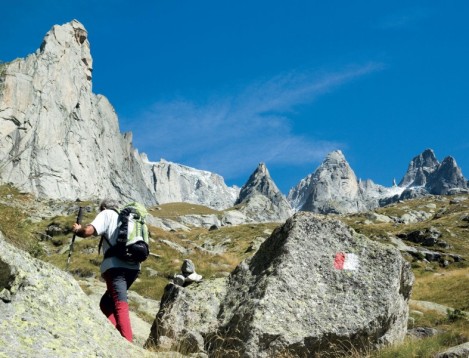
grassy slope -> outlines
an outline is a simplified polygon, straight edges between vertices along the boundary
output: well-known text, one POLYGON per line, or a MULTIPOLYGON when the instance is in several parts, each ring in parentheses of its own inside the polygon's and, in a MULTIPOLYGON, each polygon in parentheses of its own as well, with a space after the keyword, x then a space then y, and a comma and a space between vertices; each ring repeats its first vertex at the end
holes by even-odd
MULTIPOLYGON (((252 254, 248 249, 258 237, 265 239, 278 224, 257 224, 255 225, 243 225, 236 227, 223 227, 218 230, 211 231, 201 228, 194 228, 187 232, 167 232, 158 228, 150 227, 151 242, 149 250, 157 256, 151 256, 143 265, 142 273, 132 289, 145 297, 160 299, 164 287, 175 274, 179 273, 183 260, 187 258, 193 261, 199 274, 207 279, 226 275, 236 267, 240 261, 252 254), (206 245, 219 247, 220 254, 209 254, 205 248, 206 245), (176 248, 167 244, 167 241, 176 244, 176 248)), ((6 186, 0 186, 0 229, 9 241, 35 256, 65 270, 72 234, 70 228, 76 217, 76 213, 66 216, 57 216, 32 223, 29 217, 48 205, 53 205, 48 202, 39 204, 29 195, 19 193, 16 189, 6 186), (45 233, 50 225, 59 228, 58 233, 48 237, 45 233)), ((83 239, 76 237, 68 269, 76 278, 99 277, 99 266, 102 258, 98 253, 99 236, 83 239)), ((178 213, 186 214, 211 214, 222 215, 220 212, 198 205, 178 203, 162 205, 157 208, 148 208, 153 216, 175 219, 178 213)), ((78 203, 61 204, 73 208, 82 205, 94 208, 91 212, 84 212, 83 224, 91 222, 96 214, 95 203, 78 203)))
POLYGON ((37 241, 35 238, 36 227, 29 218, 29 213, 26 208, 28 203, 34 199, 29 194, 22 194, 16 189, 8 185, 0 186, 0 229, 9 241, 18 247, 33 254, 38 249, 37 241))
POLYGON ((221 216, 222 212, 201 205, 185 203, 167 203, 149 209, 150 214, 153 216, 162 218, 173 219, 173 220, 180 216, 185 215, 214 215, 221 216))
MULTIPOLYGON (((437 228, 442 234, 441 239, 452 246, 448 249, 431 247, 430 250, 445 253, 460 254, 466 261, 469 247, 469 223, 463 219, 469 214, 469 196, 459 196, 465 200, 454 200, 454 197, 430 197, 412 200, 386 207, 377 209, 377 213, 390 216, 399 217, 410 211, 425 211, 434 214, 429 219, 422 222, 410 224, 366 223, 367 218, 366 214, 358 214, 346 216, 342 220, 359 232, 375 240, 388 241, 390 237, 402 233, 409 233, 415 230, 421 230, 432 227, 437 228)), ((438 263, 431 263, 423 261, 417 261, 407 258, 412 262, 412 266, 416 279, 412 293, 412 299, 432 302, 444 305, 457 310, 469 311, 469 271, 467 261, 452 264, 446 268, 441 267, 438 263)), ((466 318, 452 312, 448 314, 442 314, 435 311, 426 311, 423 316, 419 313, 422 309, 411 306, 409 328, 418 327, 433 327, 445 333, 421 340, 407 338, 404 344, 397 347, 391 347, 369 355, 373 357, 431 357, 437 352, 443 349, 469 341, 469 323, 466 318)), ((410 247, 420 245, 406 242, 410 247)))
MULTIPOLYGON (((188 258, 193 260, 199 273, 207 279, 227 275, 243 259, 252 254, 251 246, 268 235, 278 224, 258 224, 222 228, 212 231, 195 227, 189 232, 167 232, 151 226, 151 251, 159 257, 151 257, 144 263, 141 276, 132 289, 144 296, 155 299, 160 299, 164 287, 175 273, 179 272, 183 259, 188 258), (207 253, 203 245, 222 248, 224 252, 216 255, 207 253), (178 244, 177 249, 164 242, 178 244)), ((0 229, 9 241, 38 257, 65 270, 71 236, 70 227, 77 215, 59 216, 33 222, 30 218, 33 211, 36 217, 41 209, 51 202, 38 204, 32 197, 8 186, 0 186, 0 229), (43 234, 51 223, 62 229, 61 233, 47 239, 43 234)), ((411 210, 421 210, 435 213, 431 218, 423 222, 411 224, 368 223, 366 213, 339 217, 356 230, 375 240, 388 241, 391 236, 433 226, 442 232, 442 239, 451 245, 451 249, 431 248, 431 250, 458 254, 466 258, 469 247, 469 223, 463 219, 469 214, 469 197, 455 203, 451 197, 432 197, 409 201, 376 210, 380 215, 399 216, 411 210)), ((469 311, 469 270, 465 261, 442 268, 436 263, 413 261, 412 265, 416 280, 412 295, 413 299, 433 302, 449 306, 455 309, 469 311)), ((440 350, 469 340, 469 323, 458 315, 443 315, 429 310, 423 315, 411 310, 411 326, 433 327, 447 332, 438 336, 421 340, 407 339, 403 345, 369 353, 369 357, 427 357, 440 350)), ((101 259, 97 252, 99 238, 77 239, 69 268, 76 278, 98 276, 101 259)), ((210 214, 221 215, 221 213, 198 205, 177 203, 163 205, 158 208, 150 208, 151 215, 173 219, 182 214, 210 214)), ((96 212, 85 213, 84 223, 91 222, 96 212)), ((68 203, 69 207, 76 207, 78 203, 68 203)))

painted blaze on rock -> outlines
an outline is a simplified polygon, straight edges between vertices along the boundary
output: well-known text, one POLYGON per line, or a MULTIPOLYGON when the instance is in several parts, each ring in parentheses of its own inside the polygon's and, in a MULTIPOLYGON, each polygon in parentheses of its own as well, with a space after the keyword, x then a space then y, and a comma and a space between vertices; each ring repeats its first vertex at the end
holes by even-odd
MULTIPOLYGON (((402 341, 406 333, 408 313, 408 303, 413 281, 413 276, 409 265, 396 249, 377 243, 357 234, 343 223, 323 216, 303 212, 295 215, 279 228, 261 246, 256 255, 240 264, 227 281, 226 294, 220 301, 219 312, 209 326, 218 328, 212 332, 203 331, 204 343, 199 349, 218 354, 236 352, 249 357, 269 357, 283 354, 304 357, 317 353, 337 352, 341 348, 377 346, 402 341)), ((185 306, 172 303, 167 309, 179 310, 178 315, 185 315, 183 310, 199 311, 204 302, 198 297, 197 301, 190 302, 190 286, 184 299, 185 306)), ((186 320, 185 332, 197 332, 197 327, 186 320)))

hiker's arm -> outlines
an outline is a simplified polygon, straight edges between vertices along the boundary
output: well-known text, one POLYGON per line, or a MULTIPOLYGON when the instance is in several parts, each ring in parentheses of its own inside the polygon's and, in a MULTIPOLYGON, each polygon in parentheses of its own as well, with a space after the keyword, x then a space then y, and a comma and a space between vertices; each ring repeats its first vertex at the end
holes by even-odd
POLYGON ((83 228, 80 224, 74 223, 72 227, 72 230, 77 236, 82 237, 88 237, 94 235, 96 231, 94 227, 93 226, 89 224, 84 227, 83 228))

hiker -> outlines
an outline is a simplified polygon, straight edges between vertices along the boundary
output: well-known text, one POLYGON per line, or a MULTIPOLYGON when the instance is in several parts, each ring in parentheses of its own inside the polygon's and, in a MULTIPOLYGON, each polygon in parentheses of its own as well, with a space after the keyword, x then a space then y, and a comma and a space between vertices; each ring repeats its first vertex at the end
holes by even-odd
MULTIPOLYGON (((132 332, 129 314, 128 299, 127 291, 136 279, 140 271, 140 264, 135 262, 130 262, 119 259, 115 256, 111 256, 103 259, 100 269, 101 275, 106 283, 107 289, 101 299, 100 304, 101 310, 123 337, 132 343, 132 332)), ((80 237, 102 236, 103 251, 104 255, 111 245, 115 245, 118 234, 117 226, 118 222, 118 209, 119 205, 117 201, 110 199, 105 199, 101 203, 99 208, 100 212, 91 223, 83 227, 79 224, 75 223, 72 228, 73 232, 80 237)))

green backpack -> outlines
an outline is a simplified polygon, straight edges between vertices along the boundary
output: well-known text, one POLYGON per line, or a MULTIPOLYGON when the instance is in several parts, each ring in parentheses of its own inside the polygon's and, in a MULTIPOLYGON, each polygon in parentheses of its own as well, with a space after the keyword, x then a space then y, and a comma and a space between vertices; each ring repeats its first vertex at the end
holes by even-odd
MULTIPOLYGON (((119 213, 118 223, 117 227, 118 233, 116 245, 110 247, 106 252, 104 256, 105 258, 115 256, 125 261, 141 263, 146 260, 149 255, 149 234, 145 219, 148 214, 146 208, 141 204, 133 201, 122 208, 119 213)), ((111 243, 106 239, 109 245, 111 243)))

